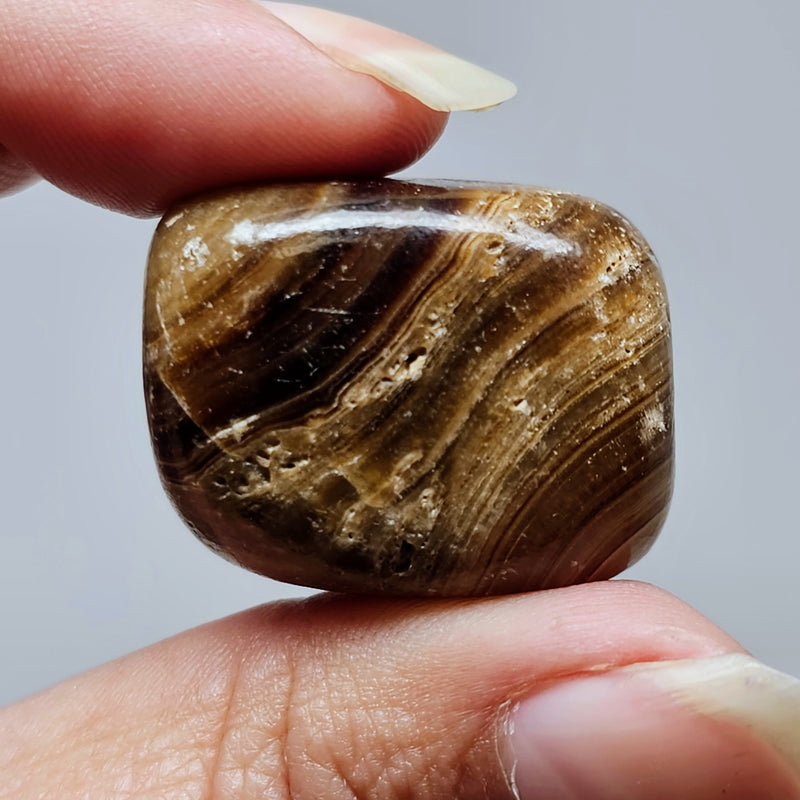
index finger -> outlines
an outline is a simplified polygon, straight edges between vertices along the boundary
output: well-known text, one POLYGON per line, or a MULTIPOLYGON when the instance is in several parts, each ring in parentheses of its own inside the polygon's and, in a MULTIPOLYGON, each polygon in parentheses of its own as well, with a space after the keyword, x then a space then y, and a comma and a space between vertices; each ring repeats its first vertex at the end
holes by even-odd
MULTIPOLYGON (((0 145, 19 174, 7 176, 6 187, 24 177, 19 168, 25 164, 65 190, 103 206, 138 215, 157 214, 177 198, 209 187, 242 181, 386 173, 404 167, 421 156, 441 134, 447 115, 368 75, 342 66, 264 7, 250 0, 174 1, 74 0, 53 5, 46 0, 0 1, 0 63, 4 64, 0 79, 0 145)), ((361 49, 371 29, 360 25, 353 34, 346 25, 334 35, 358 36, 361 49)), ((387 47, 393 33, 381 30, 381 47, 387 47)))

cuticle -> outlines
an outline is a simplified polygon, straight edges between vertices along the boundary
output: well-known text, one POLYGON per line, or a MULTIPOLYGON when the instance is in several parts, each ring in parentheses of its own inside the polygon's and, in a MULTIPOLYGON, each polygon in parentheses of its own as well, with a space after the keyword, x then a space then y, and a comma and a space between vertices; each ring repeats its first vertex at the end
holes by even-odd
POLYGON ((501 775, 511 798, 515 800, 521 800, 516 781, 516 772, 518 764, 518 760, 512 744, 512 739, 514 731, 514 716, 520 705, 520 699, 509 699, 500 706, 496 717, 494 739, 495 750, 501 775))

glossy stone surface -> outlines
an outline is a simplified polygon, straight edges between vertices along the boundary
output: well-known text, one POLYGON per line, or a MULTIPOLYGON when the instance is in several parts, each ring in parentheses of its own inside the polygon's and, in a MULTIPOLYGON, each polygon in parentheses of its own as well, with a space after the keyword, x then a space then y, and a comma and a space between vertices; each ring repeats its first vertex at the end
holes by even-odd
POLYGON ((648 549, 665 517, 673 482, 673 413, 669 318, 663 281, 648 245, 624 218, 600 204, 574 195, 521 187, 449 183, 415 184, 386 180, 255 187, 208 195, 167 213, 156 234, 148 268, 145 316, 145 386, 154 447, 164 487, 188 524, 211 547, 249 569, 286 581, 336 590, 414 595, 482 595, 552 587, 613 576, 648 549))

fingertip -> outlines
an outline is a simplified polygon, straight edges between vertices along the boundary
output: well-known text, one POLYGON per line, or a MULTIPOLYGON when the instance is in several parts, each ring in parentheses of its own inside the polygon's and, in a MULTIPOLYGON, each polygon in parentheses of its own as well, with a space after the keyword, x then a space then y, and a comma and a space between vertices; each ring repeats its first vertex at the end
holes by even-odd
POLYGON ((387 174, 409 165, 431 147, 443 130, 447 117, 370 76, 344 69, 257 3, 211 1, 198 16, 195 3, 143 1, 135 4, 72 3, 36 10, 36 3, 16 8, 0 44, 4 71, 0 78, 0 141, 52 183, 98 205, 142 217, 159 213, 175 200, 209 188, 242 182, 387 174))

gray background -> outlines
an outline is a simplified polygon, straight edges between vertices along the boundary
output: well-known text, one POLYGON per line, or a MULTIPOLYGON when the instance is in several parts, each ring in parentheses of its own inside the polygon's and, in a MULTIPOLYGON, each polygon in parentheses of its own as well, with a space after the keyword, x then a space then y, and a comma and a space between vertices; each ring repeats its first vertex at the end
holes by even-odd
MULTIPOLYGON (((760 657, 779 668, 800 673, 800 544, 797 516, 800 439, 797 325, 800 266, 797 254, 800 121, 800 3, 787 2, 600 2, 549 2, 449 0, 331 0, 321 5, 355 13, 419 36, 516 80, 518 98, 490 113, 455 115, 441 143, 408 175, 496 180, 546 185, 592 195, 627 213, 649 238, 664 268, 672 302, 677 387, 678 461, 676 493, 669 521, 656 547, 629 575, 667 587, 727 629, 760 657)), ((140 383, 139 329, 143 269, 154 222, 130 220, 84 204, 41 184, 0 204, 4 280, 0 334, 2 357, 0 492, 2 511, 0 702, 12 700, 58 679, 204 621, 274 598, 302 592, 249 574, 212 555, 183 528, 161 492, 150 454, 140 383)))

